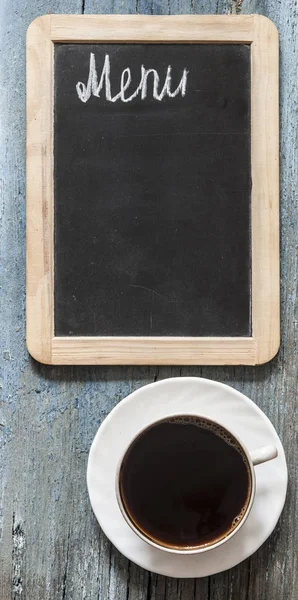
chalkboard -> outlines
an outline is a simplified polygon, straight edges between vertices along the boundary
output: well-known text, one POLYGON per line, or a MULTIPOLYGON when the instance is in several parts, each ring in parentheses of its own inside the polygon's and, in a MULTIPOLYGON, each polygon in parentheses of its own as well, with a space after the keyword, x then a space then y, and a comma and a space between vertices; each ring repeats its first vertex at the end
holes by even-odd
POLYGON ((52 57, 52 142, 53 146, 52 175, 52 334, 54 340, 118 339, 118 343, 129 339, 150 340, 205 339, 251 340, 253 336, 253 255, 255 246, 253 220, 253 85, 251 69, 253 62, 253 44, 249 41, 226 40, 166 41, 159 39, 147 41, 129 40, 55 40, 52 57))
POLYGON ((55 334, 63 335, 247 336, 251 334, 251 254, 250 231, 251 181, 250 145, 250 49, 249 45, 131 44, 60 44, 55 48, 54 154, 55 212, 55 334), (94 89, 87 101, 76 87, 79 81, 86 86, 92 68, 99 82, 104 71, 104 81, 100 92, 94 89), (170 91, 174 94, 186 70, 185 90, 181 89, 175 97, 154 98, 155 84, 161 96, 169 65, 171 69, 170 91), (107 90, 111 87, 111 98, 118 96, 123 71, 132 80, 122 99, 107 99, 107 90), (145 94, 144 83, 138 94, 130 100, 140 83, 142 66, 148 71, 145 94))

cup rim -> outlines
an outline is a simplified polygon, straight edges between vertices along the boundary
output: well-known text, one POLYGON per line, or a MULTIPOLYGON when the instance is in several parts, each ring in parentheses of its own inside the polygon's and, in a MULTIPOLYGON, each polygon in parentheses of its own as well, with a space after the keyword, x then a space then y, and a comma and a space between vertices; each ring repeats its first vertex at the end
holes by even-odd
POLYGON ((199 413, 188 413, 178 412, 155 420, 149 423, 137 432, 126 447, 118 462, 115 479, 115 489, 118 506, 126 522, 135 534, 145 542, 159 550, 178 555, 186 555, 197 554, 212 550, 220 546, 232 538, 238 532, 245 522, 251 510, 255 495, 256 485, 255 471, 250 454, 245 445, 234 432, 229 429, 219 421, 199 413), (249 501, 245 513, 237 526, 224 537, 214 543, 193 547, 177 548, 164 545, 153 540, 142 532, 138 528, 132 521, 125 508, 121 497, 120 486, 120 472, 122 464, 126 454, 138 437, 142 435, 146 430, 164 421, 179 417, 195 417, 217 425, 225 430, 229 434, 233 436, 239 444, 245 455, 250 469, 251 479, 251 492, 249 501))

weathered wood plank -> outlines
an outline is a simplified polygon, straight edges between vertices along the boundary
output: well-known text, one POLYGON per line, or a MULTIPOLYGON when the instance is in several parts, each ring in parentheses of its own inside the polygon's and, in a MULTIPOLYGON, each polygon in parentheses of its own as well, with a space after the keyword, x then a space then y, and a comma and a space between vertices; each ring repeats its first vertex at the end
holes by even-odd
POLYGON ((17 0, 3 0, 0 7, 0 30, 2 91, 0 106, 2 119, 0 149, 1 280, 0 313, 2 332, 0 339, 1 396, 0 403, 0 599, 55 600, 175 600, 265 600, 296 599, 297 581, 297 464, 296 425, 297 355, 297 252, 298 242, 296 181, 298 173, 297 156, 297 92, 298 70, 296 57, 298 20, 296 3, 292 0, 285 3, 257 0, 193 0, 135 1, 109 0, 41 0, 37 3, 21 3, 17 0), (25 235, 25 102, 24 81, 25 31, 32 18, 49 12, 80 13, 84 11, 90 13, 136 12, 157 14, 190 13, 259 12, 272 18, 279 30, 281 43, 281 246, 282 344, 278 357, 262 367, 186 367, 136 368, 132 367, 54 368, 39 365, 29 358, 24 345, 25 235), (85 484, 86 463, 90 445, 99 424, 117 402, 131 391, 155 379, 180 375, 200 375, 228 383, 250 396, 269 416, 282 438, 289 461, 290 484, 286 507, 278 526, 268 542, 248 560, 228 572, 200 580, 175 580, 148 573, 121 556, 100 531, 90 507, 85 484))

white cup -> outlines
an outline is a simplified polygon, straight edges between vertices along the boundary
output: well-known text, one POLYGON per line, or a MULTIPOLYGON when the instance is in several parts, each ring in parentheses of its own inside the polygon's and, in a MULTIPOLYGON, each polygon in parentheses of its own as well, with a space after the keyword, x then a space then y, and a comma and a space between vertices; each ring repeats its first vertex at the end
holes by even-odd
POLYGON ((242 441, 230 430, 219 422, 198 414, 190 414, 180 413, 175 415, 169 415, 169 419, 185 417, 194 417, 202 420, 225 431, 227 436, 232 436, 238 443, 247 460, 251 477, 251 488, 250 497, 240 521, 233 529, 228 532, 226 536, 217 541, 199 546, 180 548, 164 545, 153 540, 137 527, 131 518, 126 509, 122 500, 120 488, 120 474, 122 463, 126 454, 137 438, 143 434, 146 430, 159 423, 167 420, 166 417, 151 422, 136 434, 126 448, 119 462, 116 474, 116 494, 119 507, 122 514, 127 523, 130 527, 141 539, 157 549, 179 555, 196 554, 202 553, 215 548, 225 543, 235 535, 243 525, 247 518, 251 510, 254 500, 256 487, 255 466, 273 459, 277 457, 278 453, 276 447, 272 445, 264 446, 249 452, 242 441))

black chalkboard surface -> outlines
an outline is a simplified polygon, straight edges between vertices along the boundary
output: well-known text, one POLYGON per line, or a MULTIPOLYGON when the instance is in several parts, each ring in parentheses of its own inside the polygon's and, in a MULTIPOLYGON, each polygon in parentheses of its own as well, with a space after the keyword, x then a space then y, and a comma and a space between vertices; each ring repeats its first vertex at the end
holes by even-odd
POLYGON ((250 112, 250 46, 243 44, 59 44, 55 45, 54 62, 54 328, 56 336, 251 336, 251 251, 250 228, 251 209, 250 112))

